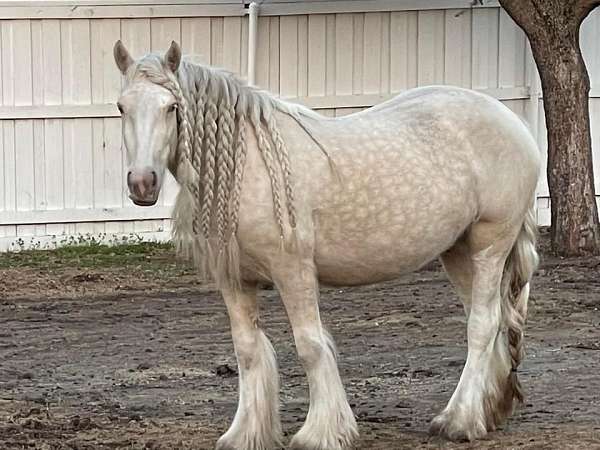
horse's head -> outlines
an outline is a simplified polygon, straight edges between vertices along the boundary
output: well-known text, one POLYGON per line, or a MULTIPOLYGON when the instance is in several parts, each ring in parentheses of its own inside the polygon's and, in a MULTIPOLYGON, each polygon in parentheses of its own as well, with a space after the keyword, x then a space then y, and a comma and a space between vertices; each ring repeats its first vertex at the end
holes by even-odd
MULTIPOLYGON (((125 81, 122 92, 117 104, 121 114, 123 139, 126 149, 128 167, 127 172, 127 181, 131 199, 136 205, 151 206, 156 203, 164 178, 165 172, 170 160, 176 152, 177 142, 177 100, 171 91, 163 85, 153 82, 143 72, 137 70, 139 64, 134 61, 125 47, 119 39, 114 46, 114 56, 117 67, 125 77, 125 81)), ((173 75, 177 70, 181 60, 181 49, 174 41, 159 64, 161 70, 170 71, 173 75)))

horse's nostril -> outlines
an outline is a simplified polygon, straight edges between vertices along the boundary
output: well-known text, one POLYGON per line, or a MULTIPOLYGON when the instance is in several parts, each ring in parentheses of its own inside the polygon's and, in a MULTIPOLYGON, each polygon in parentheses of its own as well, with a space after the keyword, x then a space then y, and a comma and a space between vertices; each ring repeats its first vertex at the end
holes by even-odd
POLYGON ((152 186, 153 188, 156 187, 157 183, 157 173, 155 171, 151 171, 152 179, 152 186))
POLYGON ((128 185, 131 185, 131 179, 132 171, 128 171, 127 174, 126 178, 128 185))

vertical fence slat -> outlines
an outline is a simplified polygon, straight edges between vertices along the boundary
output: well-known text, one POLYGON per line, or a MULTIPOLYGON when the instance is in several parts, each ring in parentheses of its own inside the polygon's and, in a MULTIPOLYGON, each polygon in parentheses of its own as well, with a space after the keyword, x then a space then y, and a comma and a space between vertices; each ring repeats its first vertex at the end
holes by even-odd
POLYGON ((354 50, 353 45, 354 41, 353 36, 354 28, 353 19, 353 15, 349 14, 336 14, 335 35, 336 93, 338 95, 349 95, 353 93, 353 60, 354 50))
POLYGON ((191 56, 194 62, 206 64, 210 64, 211 46, 211 35, 210 18, 186 18, 181 20, 181 40, 182 50, 185 55, 191 56))
POLYGON ((380 91, 383 93, 389 93, 391 84, 390 78, 391 66, 390 68, 391 48, 390 42, 391 36, 391 13, 386 12, 382 14, 381 44, 381 65, 380 69, 381 73, 380 86, 380 91))
MULTIPOLYGON (((91 119, 91 147, 93 162, 93 196, 92 201, 95 208, 102 208, 106 203, 105 194, 106 190, 104 173, 105 173, 104 143, 104 130, 103 119, 99 118, 91 119)), ((105 232, 106 228, 104 222, 93 222, 85 227, 87 233, 100 234, 105 232)), ((81 226, 77 229, 82 230, 81 226)))
MULTIPOLYGON (((113 207, 118 208, 124 205, 123 194, 126 190, 125 166, 123 164, 123 156, 125 152, 122 148, 121 125, 121 120, 118 118, 104 118, 104 137, 103 148, 106 160, 105 175, 105 190, 104 197, 106 207, 113 207)), ((123 232, 122 222, 108 222, 104 228, 107 233, 123 232)))
POLYGON ((382 17, 382 13, 366 13, 364 21, 364 58, 363 81, 363 92, 366 94, 379 93, 381 84, 381 37, 382 17))
MULTIPOLYGON (((33 120, 34 166, 33 170, 34 188, 34 208, 37 210, 45 210, 47 205, 46 200, 46 180, 45 165, 44 128, 44 121, 40 119, 33 120)), ((43 236, 47 234, 47 229, 45 224, 34 225, 35 230, 34 235, 39 236, 43 236)))
POLYGON ((269 69, 269 84, 266 88, 274 94, 280 94, 280 21, 279 17, 270 17, 269 34, 269 60, 270 64, 269 69))
MULTIPOLYGON (((0 123, 0 217, 3 211, 8 210, 6 195, 6 173, 8 169, 5 158, 5 140, 4 135, 5 131, 5 127, 4 123, 0 123)), ((0 237, 9 236, 14 236, 15 226, 0 226, 0 237)))
MULTIPOLYGON (((15 121, 11 120, 2 120, 3 134, 4 164, 3 179, 4 177, 4 209, 8 211, 15 211, 17 206, 16 199, 16 173, 15 150, 15 121)), ((7 235, 17 236, 15 226, 5 228, 7 235)))
MULTIPOLYGON (((46 200, 48 209, 64 209, 64 157, 63 134, 63 119, 44 119, 44 140, 46 187, 46 200)), ((42 20, 42 37, 44 45, 43 52, 43 101, 45 105, 57 105, 62 103, 62 73, 61 22, 57 20, 42 20)), ((65 226, 61 224, 46 224, 46 231, 47 235, 62 235, 65 231, 65 226)))
POLYGON ((584 21, 581 27, 580 36, 580 43, 582 52, 590 79, 590 83, 592 87, 596 88, 600 87, 600 8, 595 8, 584 21))
POLYGON ((325 95, 326 83, 326 17, 322 15, 311 15, 308 19, 308 96, 321 96, 325 95))
POLYGON ((298 16, 298 56, 297 63, 298 79, 297 96, 304 97, 308 96, 308 18, 306 15, 298 16))
MULTIPOLYGON (((45 119, 44 147, 46 152, 45 169, 47 175, 46 196, 48 209, 61 209, 65 207, 64 190, 64 163, 63 128, 61 119, 45 119)), ((47 233, 50 235, 62 235, 65 231, 65 227, 61 224, 47 224, 47 233)))
POLYGON ((138 58, 149 52, 151 49, 151 34, 150 19, 142 18, 137 18, 133 19, 121 19, 121 38, 124 44, 131 54, 133 58, 138 58))
POLYGON ((482 8, 472 10, 472 54, 473 60, 472 83, 472 87, 476 89, 495 88, 498 86, 498 36, 499 12, 497 8, 482 8))
MULTIPOLYGON (((6 158, 4 136, 5 126, 3 120, 0 124, 0 215, 3 211, 8 210, 7 203, 7 185, 6 174, 8 170, 6 158)), ((7 65, 4 60, 8 55, 6 51, 7 39, 7 24, 0 22, 0 104, 4 105, 4 86, 6 78, 7 69, 7 65)), ((11 236, 14 228, 11 226, 0 226, 0 237, 11 236)))
MULTIPOLYGON (((91 89, 92 103, 112 103, 116 101, 120 87, 120 75, 114 63, 112 49, 115 41, 120 38, 121 27, 119 19, 103 19, 91 22, 91 89)), ((123 174, 121 168, 121 157, 120 152, 110 153, 107 148, 105 134, 105 119, 92 119, 93 146, 94 190, 94 207, 99 208, 112 203, 115 199, 110 197, 110 193, 119 192, 122 185, 123 174)), ((107 228, 102 224, 95 224, 93 232, 104 232, 107 228)))
POLYGON ((335 95, 336 86, 335 85, 336 76, 335 59, 335 14, 328 14, 326 17, 326 49, 325 72, 325 91, 326 95, 335 95))
POLYGON ((444 77, 444 11, 434 10, 432 11, 420 11, 418 14, 418 84, 422 85, 439 84, 443 83, 444 77))
POLYGON ((256 85, 267 90, 269 86, 269 78, 271 62, 270 59, 270 17, 258 17, 257 33, 256 66, 256 85))
MULTIPOLYGON (((580 38, 582 47, 582 51, 590 79, 590 85, 596 91, 600 86, 600 41, 598 38, 600 31, 600 8, 597 8, 583 21, 580 38)), ((600 157, 597 155, 600 150, 600 98, 590 98, 590 118, 592 141, 592 148, 594 152, 595 193, 600 193, 600 157)))
MULTIPOLYGON (((16 200, 16 211, 30 211, 35 209, 34 151, 33 134, 33 120, 15 120, 14 125, 14 177, 16 200)), ((31 22, 27 20, 17 20, 12 23, 12 45, 10 49, 13 63, 11 75, 13 82, 13 97, 15 105, 33 105, 33 81, 32 38, 31 22)), ((35 226, 29 225, 18 225, 16 231, 19 236, 33 236, 35 232, 35 226)))
POLYGON ((17 20, 12 23, 13 35, 13 47, 12 45, 13 61, 12 74, 14 85, 14 105, 31 105, 33 92, 32 85, 32 64, 31 41, 31 24, 29 20, 17 20))
POLYGON ((396 92, 413 87, 417 87, 418 66, 417 62, 418 46, 418 12, 393 12, 391 15, 391 38, 390 60, 391 82, 391 91, 396 92))
POLYGON ((211 52, 211 65, 218 67, 222 67, 223 63, 223 30, 224 22, 223 18, 213 17, 211 20, 211 41, 212 45, 211 52))
POLYGON ((247 78, 248 68, 248 45, 249 21, 248 17, 241 18, 241 48, 240 46, 241 58, 240 75, 245 79, 247 78))
POLYGON ((1 70, 2 74, 2 93, 3 105, 7 106, 14 105, 14 58, 13 54, 14 40, 14 21, 3 21, 1 25, 1 31, 2 49, 1 47, 2 56, 1 60, 2 62, 1 70))
POLYGON ((279 58, 280 62, 280 95, 283 97, 296 97, 298 94, 298 68, 297 64, 298 58, 298 16, 282 16, 280 20, 279 58))
MULTIPOLYGON (((33 169, 32 176, 34 187, 34 209, 39 210, 46 209, 46 184, 45 161, 44 136, 44 121, 39 119, 33 120, 33 169)), ((42 21, 32 21, 31 26, 32 71, 32 103, 35 105, 44 105, 44 69, 43 52, 44 46, 42 21)), ((44 236, 47 232, 45 224, 34 225, 34 235, 39 236, 44 236)))
MULTIPOLYGON (((63 34, 63 76, 67 75, 69 83, 63 92, 63 97, 75 104, 90 104, 92 100, 91 87, 91 50, 90 21, 86 19, 69 21, 68 31, 63 34)), ((74 208, 92 208, 94 204, 94 194, 93 139, 92 120, 87 118, 68 120, 69 132, 64 138, 70 140, 70 171, 66 171, 65 175, 71 177, 70 187, 76 192, 68 192, 74 208)), ((93 223, 75 224, 76 233, 86 234, 94 231, 93 223)))
POLYGON ((241 29, 242 29, 240 17, 224 17, 223 38, 223 67, 237 74, 241 74, 241 29))
POLYGON ((525 36, 522 30, 518 27, 504 10, 500 10, 499 16, 498 71, 498 87, 513 87, 525 85, 525 36))
POLYGON ((352 94, 363 94, 363 72, 364 50, 364 13, 355 13, 353 16, 353 57, 352 80, 352 94))
POLYGON ((445 65, 445 83, 465 87, 471 87, 471 68, 472 64, 471 51, 471 11, 465 9, 445 10, 445 47, 444 51, 445 65))
MULTIPOLYGON (((591 127, 592 149, 600 149, 600 99, 594 98, 590 100, 590 121, 591 127)), ((595 179, 595 192, 600 194, 600 159, 597 154, 595 154, 593 160, 595 179)))
MULTIPOLYGON (((5 173, 6 169, 4 153, 4 128, 3 123, 0 123, 0 213, 6 209, 6 200, 5 195, 6 191, 5 182, 5 173)), ((2 234, 0 231, 0 237, 2 234)))
POLYGON ((35 105, 44 105, 44 73, 43 60, 44 46, 42 21, 33 21, 31 24, 31 40, 32 62, 32 103, 35 105))

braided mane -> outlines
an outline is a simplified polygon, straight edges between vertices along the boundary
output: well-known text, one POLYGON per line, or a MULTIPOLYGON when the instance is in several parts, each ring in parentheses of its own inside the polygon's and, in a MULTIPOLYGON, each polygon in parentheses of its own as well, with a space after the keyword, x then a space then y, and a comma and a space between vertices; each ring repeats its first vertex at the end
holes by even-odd
POLYGON ((303 117, 321 117, 307 108, 282 101, 265 92, 249 87, 229 72, 182 61, 175 74, 167 69, 161 56, 152 54, 142 57, 128 72, 128 79, 142 77, 167 89, 175 97, 177 105, 178 142, 176 150, 169 158, 169 168, 181 186, 173 212, 173 237, 178 253, 193 260, 204 276, 215 281, 218 286, 234 286, 240 284, 239 247, 237 236, 241 192, 247 149, 246 137, 248 123, 252 126, 257 138, 258 148, 270 178, 275 220, 279 230, 282 246, 285 240, 284 207, 292 232, 291 240, 295 238, 296 212, 290 162, 287 148, 275 119, 275 112, 279 111, 294 117, 306 131, 306 125, 300 122, 303 117))

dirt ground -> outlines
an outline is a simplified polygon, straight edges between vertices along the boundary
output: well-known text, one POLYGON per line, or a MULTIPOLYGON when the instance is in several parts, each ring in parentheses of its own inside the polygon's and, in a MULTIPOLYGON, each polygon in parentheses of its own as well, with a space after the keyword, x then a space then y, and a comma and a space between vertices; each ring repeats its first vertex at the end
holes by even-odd
MULTIPOLYGON (((198 283, 191 270, 175 262, 170 249, 160 248, 129 254, 44 255, 0 256, 0 449, 212 449, 218 436, 226 430, 236 407, 236 367, 225 308, 215 291, 198 283)), ((525 403, 503 429, 493 433, 485 440, 469 444, 448 443, 427 435, 429 421, 447 402, 459 378, 466 351, 464 311, 437 264, 388 284, 356 288, 322 290, 322 316, 338 345, 340 370, 362 434, 356 449, 600 449, 600 258, 562 260, 546 257, 535 279, 526 334, 528 355, 520 373, 527 395, 525 403)), ((307 383, 294 351, 290 329, 276 291, 263 290, 262 320, 278 354, 282 378, 282 417, 287 440, 300 427, 307 410, 307 383)))

